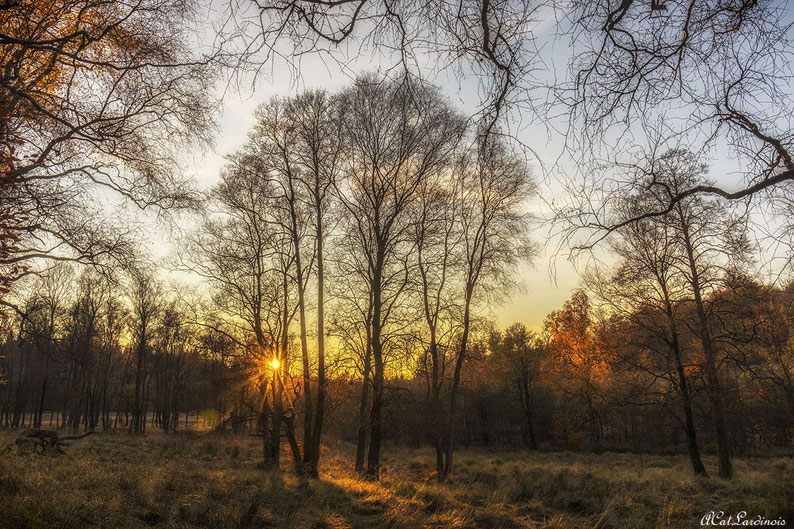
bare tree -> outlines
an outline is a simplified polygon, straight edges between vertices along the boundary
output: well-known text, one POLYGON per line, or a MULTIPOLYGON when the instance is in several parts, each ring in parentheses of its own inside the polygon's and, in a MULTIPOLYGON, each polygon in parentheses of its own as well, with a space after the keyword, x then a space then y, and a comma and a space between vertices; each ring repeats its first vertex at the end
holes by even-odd
POLYGON ((269 186, 272 190, 270 203, 274 210, 279 212, 272 219, 286 235, 292 247, 290 252, 294 260, 294 281, 297 289, 302 368, 303 432, 304 436, 302 460, 304 466, 303 472, 311 473, 317 466, 313 433, 314 421, 314 402, 308 345, 306 288, 311 272, 315 248, 310 248, 306 256, 305 243, 309 229, 309 212, 303 195, 306 191, 299 180, 299 167, 295 152, 297 148, 296 123, 288 115, 286 102, 275 99, 259 109, 257 122, 252 133, 251 151, 258 159, 263 184, 269 186))
MULTIPOLYGON (((611 138, 610 150, 636 145, 642 123, 664 122, 650 133, 665 140, 729 149, 740 158, 742 179, 725 186, 694 179, 685 188, 668 189, 664 200, 655 209, 638 213, 636 218, 622 219, 623 223, 671 212, 676 203, 694 194, 710 194, 733 200, 760 195, 767 188, 775 192, 763 198, 789 200, 786 182, 793 179, 791 119, 783 109, 790 105, 791 59, 790 20, 785 14, 787 8, 784 2, 740 1, 730 5, 686 0, 655 1, 602 1, 578 2, 565 6, 568 26, 562 28, 573 40, 577 54, 572 64, 568 83, 558 88, 571 113, 571 136, 581 153, 599 151, 599 144, 611 138), (685 117, 677 113, 678 108, 685 108, 685 117)), ((611 222, 605 223, 606 230, 620 227, 611 222)))
MULTIPOLYGON (((672 251, 668 265, 672 273, 681 277, 686 287, 687 300, 691 302, 697 324, 693 329, 704 355, 703 372, 710 403, 719 457, 719 475, 729 478, 732 474, 730 439, 725 417, 725 395, 721 373, 721 350, 714 330, 715 306, 713 295, 730 275, 731 270, 740 269, 748 260, 749 244, 747 239, 746 217, 733 215, 720 203, 703 197, 690 195, 686 199, 675 202, 671 211, 659 221, 663 234, 670 238, 672 251)), ((650 180, 646 185, 647 192, 641 203, 652 209, 654 204, 666 204, 671 190, 675 193, 691 186, 692 182, 703 178, 706 170, 693 153, 680 150, 672 150, 659 157, 651 167, 639 169, 650 180)), ((655 239, 653 244, 646 250, 657 253, 665 251, 665 246, 655 239)))
POLYGON ((505 290, 518 265, 529 261, 536 251, 529 238, 527 206, 526 202, 534 188, 525 161, 509 152, 506 145, 496 136, 486 136, 479 144, 470 168, 465 169, 455 189, 460 205, 460 216, 462 235, 462 267, 461 294, 462 316, 461 333, 450 392, 449 405, 450 412, 445 441, 444 475, 452 471, 455 436, 455 418, 462 371, 466 358, 473 306, 477 297, 485 297, 497 284, 505 290))
POLYGON ((0 9, 0 58, 0 170, 3 176, 0 203, 0 266, 4 289, 10 288, 9 281, 31 272, 36 259, 69 259, 95 264, 111 260, 127 262, 133 255, 126 228, 96 219, 96 189, 110 190, 139 206, 165 208, 192 203, 194 196, 186 181, 175 176, 172 149, 182 141, 205 138, 213 103, 210 93, 212 78, 209 57, 195 57, 188 42, 194 6, 190 1, 111 3, 95 0, 72 0, 55 5, 43 1, 7 2, 0 9))
MULTIPOLYGON (((676 265, 678 252, 675 229, 658 217, 626 225, 610 243, 611 252, 620 259, 608 273, 598 272, 588 274, 586 283, 611 313, 627 323, 621 338, 625 346, 612 348, 611 352, 628 368, 648 377, 648 391, 657 391, 659 378, 672 386, 678 395, 684 414, 683 425, 687 440, 687 447, 694 474, 707 475, 700 455, 693 408, 696 363, 691 359, 692 353, 687 351, 688 339, 684 322, 688 287, 686 278, 676 265)), ((641 211, 655 208, 656 203, 648 204, 648 197, 631 195, 625 198, 625 216, 630 217, 641 211)))
POLYGON ((64 326, 64 321, 71 299, 69 293, 73 271, 67 264, 62 263, 51 268, 47 274, 37 277, 32 287, 31 298, 24 303, 21 311, 18 338, 21 343, 28 341, 32 343, 44 361, 44 370, 33 427, 41 427, 44 405, 48 388, 51 384, 50 369, 58 365, 63 334, 66 330, 64 326))
POLYGON ((435 178, 429 179, 423 184, 415 205, 416 215, 412 232, 412 238, 415 248, 416 267, 419 277, 416 288, 421 302, 421 314, 425 324, 418 333, 421 337, 427 329, 427 339, 419 339, 424 350, 421 369, 425 375, 431 419, 433 442, 436 454, 436 469, 438 476, 444 476, 444 455, 443 438, 447 421, 444 405, 445 378, 452 359, 459 324, 455 317, 457 308, 454 302, 454 283, 460 272, 460 266, 455 266, 458 261, 462 239, 459 223, 459 212, 460 204, 455 193, 455 186, 465 163, 465 155, 435 178))
POLYGON ((275 230, 282 232, 289 241, 294 262, 290 272, 297 291, 297 305, 303 377, 300 386, 303 409, 303 472, 310 476, 317 477, 325 399, 325 355, 324 304, 325 278, 323 244, 328 229, 327 222, 331 186, 335 179, 341 155, 339 125, 333 100, 323 92, 305 92, 293 98, 272 100, 258 110, 256 123, 247 150, 249 158, 258 165, 249 169, 259 171, 263 183, 270 191, 269 203, 275 213, 266 220, 272 223, 275 230), (317 280, 317 387, 314 388, 312 362, 309 349, 307 289, 315 271, 317 280))
POLYGON ((463 122, 433 88, 406 77, 393 80, 367 76, 357 80, 354 86, 341 94, 341 103, 348 113, 343 123, 344 147, 347 154, 337 195, 348 214, 348 232, 354 239, 357 251, 363 255, 372 307, 370 336, 373 364, 370 440, 367 461, 367 474, 374 479, 379 476, 384 396, 384 329, 388 324, 398 301, 403 297, 407 283, 406 252, 411 223, 409 208, 416 199, 422 183, 435 172, 443 169, 463 132, 463 122))
POLYGON ((193 337, 192 328, 187 324, 186 315, 181 306, 174 300, 170 301, 163 309, 156 335, 154 364, 156 389, 154 415, 154 422, 165 432, 174 431, 178 428, 180 406, 185 396, 184 389, 188 355, 191 349, 193 337))
POLYGON ((295 262, 291 238, 276 226, 273 185, 267 176, 268 166, 263 166, 261 158, 245 150, 231 157, 220 184, 212 191, 207 207, 210 214, 206 216, 200 231, 183 252, 183 265, 209 282, 214 288, 213 304, 225 325, 221 328, 209 320, 200 323, 222 333, 246 354, 253 380, 260 387, 263 434, 263 453, 266 465, 278 465, 279 447, 283 422, 289 426, 295 417, 284 413, 284 379, 278 374, 289 366, 289 326, 298 308, 294 300, 294 284, 290 274, 295 262))
POLYGON ((144 433, 148 416, 149 384, 152 374, 150 367, 155 330, 161 310, 162 287, 158 284, 156 279, 148 271, 136 271, 132 274, 130 290, 130 296, 132 308, 132 319, 133 349, 135 372, 134 395, 132 417, 129 428, 130 433, 144 433))
MULTIPOLYGON (((743 237, 745 233, 741 218, 733 222, 726 218, 724 210, 717 205, 696 198, 685 202, 681 200, 674 205, 673 214, 678 230, 678 242, 683 252, 681 264, 687 271, 699 326, 698 333, 705 357, 705 377, 712 408, 719 460, 719 474, 723 477, 731 477, 733 473, 730 456, 730 436, 725 423, 725 416, 719 358, 711 321, 711 311, 706 297, 719 281, 722 263, 740 262, 747 251, 746 241, 743 237)), ((704 170, 691 156, 684 153, 672 152, 661 168, 662 178, 667 177, 676 189, 680 189, 704 170)))
POLYGON ((296 149, 294 153, 297 163, 302 170, 298 174, 298 178, 305 188, 309 197, 308 201, 313 211, 317 287, 317 390, 315 414, 310 431, 313 457, 308 461, 308 474, 317 478, 326 401, 325 308, 325 265, 324 242, 330 227, 328 218, 331 211, 332 186, 337 179, 343 153, 341 146, 341 112, 333 98, 323 91, 312 91, 300 94, 288 101, 287 113, 293 127, 296 140, 296 149))
POLYGON ((366 257, 358 252, 356 233, 350 231, 350 226, 345 226, 346 232, 341 233, 331 254, 334 264, 330 293, 335 300, 332 311, 333 317, 331 328, 332 333, 340 343, 340 348, 345 356, 353 361, 356 373, 361 376, 361 390, 358 401, 357 418, 357 434, 355 468, 357 472, 363 473, 365 469, 369 428, 369 408, 371 392, 372 357, 371 327, 372 315, 372 295, 369 289, 369 276, 366 257))

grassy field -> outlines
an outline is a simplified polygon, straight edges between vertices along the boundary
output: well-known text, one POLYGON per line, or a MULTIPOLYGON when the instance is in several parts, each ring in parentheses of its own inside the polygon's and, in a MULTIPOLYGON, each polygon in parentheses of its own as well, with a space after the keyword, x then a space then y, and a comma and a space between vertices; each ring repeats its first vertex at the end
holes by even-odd
MULTIPOLYGON (((695 528, 708 510, 741 511, 794 523, 794 458, 736 460, 737 478, 731 481, 691 477, 684 457, 619 454, 531 453, 521 451, 498 453, 476 450, 460 450, 455 476, 440 485, 433 477, 430 451, 387 449, 380 483, 362 481, 352 471, 350 447, 342 444, 327 446, 320 481, 301 482, 288 468, 289 459, 282 460, 283 473, 267 473, 257 468, 260 450, 257 438, 152 434, 137 438, 99 434, 74 443, 64 455, 43 455, 15 449, 0 457, 0 528, 170 527, 269 528, 500 528, 695 528)), ((0 444, 13 440, 13 433, 1 432, 0 444)), ((709 469, 716 463, 707 458, 709 469)))

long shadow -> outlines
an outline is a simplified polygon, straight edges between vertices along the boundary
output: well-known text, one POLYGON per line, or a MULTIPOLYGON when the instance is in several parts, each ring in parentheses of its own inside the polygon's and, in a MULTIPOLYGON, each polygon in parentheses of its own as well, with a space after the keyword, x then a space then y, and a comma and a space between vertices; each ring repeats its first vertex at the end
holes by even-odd
POLYGON ((292 527, 296 517, 301 515, 301 511, 309 511, 322 515, 314 523, 313 528, 342 527, 357 529, 376 529, 387 525, 383 515, 387 507, 379 502, 366 501, 356 495, 352 490, 339 485, 328 479, 313 479, 299 478, 297 483, 288 483, 283 472, 272 471, 268 473, 265 490, 254 496, 246 512, 241 515, 239 529, 262 527, 292 527), (269 519, 268 514, 274 515, 269 519))

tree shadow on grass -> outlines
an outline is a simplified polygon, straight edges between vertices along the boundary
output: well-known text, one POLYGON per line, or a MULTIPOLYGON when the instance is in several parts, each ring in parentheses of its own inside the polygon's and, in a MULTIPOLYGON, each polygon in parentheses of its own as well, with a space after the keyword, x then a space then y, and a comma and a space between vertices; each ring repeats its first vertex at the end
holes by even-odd
POLYGON ((389 525, 385 515, 388 507, 386 503, 369 495, 361 495, 351 488, 343 486, 329 479, 312 479, 298 478, 293 475, 270 471, 265 479, 265 487, 251 498, 248 508, 240 515, 239 529, 264 527, 327 529, 375 529, 389 525))

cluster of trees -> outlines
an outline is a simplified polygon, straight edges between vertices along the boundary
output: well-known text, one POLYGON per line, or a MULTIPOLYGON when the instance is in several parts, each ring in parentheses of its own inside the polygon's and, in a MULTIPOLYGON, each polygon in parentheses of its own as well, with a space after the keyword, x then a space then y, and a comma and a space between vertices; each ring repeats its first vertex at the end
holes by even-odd
MULTIPOLYGON (((656 451, 687 450, 695 473, 706 475, 701 453, 715 449, 722 477, 732 475, 731 457, 759 446, 790 446, 794 432, 794 350, 790 334, 794 290, 761 284, 751 278, 752 257, 745 217, 732 214, 723 203, 694 195, 678 202, 672 212, 625 225, 611 241, 615 262, 586 273, 586 290, 579 290, 535 332, 518 323, 499 332, 473 308, 506 291, 513 267, 531 248, 525 236, 524 202, 529 183, 525 166, 496 146, 483 155, 466 142, 466 128, 432 89, 406 81, 365 77, 337 95, 309 92, 262 106, 247 145, 230 159, 221 182, 207 195, 199 232, 184 248, 181 264, 203 276, 212 296, 186 301, 183 288, 169 291, 140 269, 109 277, 60 265, 30 283, 11 333, 4 338, 1 422, 7 426, 41 425, 47 413, 57 426, 145 431, 147 424, 167 432, 194 426, 200 414, 214 426, 262 435, 264 462, 277 468, 282 438, 286 439, 298 472, 317 475, 323 434, 357 443, 357 469, 372 476, 383 440, 432 447, 440 477, 450 473, 455 444, 524 445, 531 448, 656 451), (395 127, 395 116, 366 115, 389 96, 403 127, 395 127), (431 123, 411 112, 417 93, 429 98, 421 108, 431 123), (418 170, 410 181, 390 163, 418 170), (437 136, 413 128, 422 126, 441 128, 437 136), (398 144, 396 152, 366 151, 398 144), (350 108, 362 113, 353 128, 350 108), (500 156, 498 167, 488 166, 489 156, 500 156), (411 88, 401 108, 398 98, 411 88)), ((705 170, 693 154, 676 149, 641 171, 654 181, 648 192, 615 198, 627 218, 665 199, 669 190, 687 186, 705 170)))
MULTIPOLYGON (((610 270, 596 270, 586 278, 609 318, 604 321, 607 339, 601 345, 621 366, 620 374, 639 388, 646 387, 670 400, 671 406, 682 414, 688 450, 695 473, 706 474, 700 455, 692 403, 702 391, 708 404, 707 415, 719 457, 719 475, 731 477, 732 439, 749 434, 741 424, 729 424, 728 410, 738 406, 739 391, 755 390, 788 411, 788 419, 782 423, 784 433, 791 427, 791 386, 769 373, 780 373, 786 380, 793 360, 781 345, 788 342, 786 292, 756 284, 750 272, 754 256, 748 235, 747 216, 734 213, 724 203, 692 194, 667 206, 670 198, 706 179, 706 168, 691 152, 675 149, 660 156, 648 167, 637 167, 642 190, 614 196, 613 210, 626 219, 640 219, 621 226, 609 244, 617 262, 610 270), (644 212, 670 209, 664 215, 644 216, 644 212)), ((637 403, 644 402, 638 388, 630 398, 637 403)))
MULTIPOLYGON (((270 102, 257 110, 257 121, 245 146, 230 159, 219 184, 208 198, 201 234, 189 244, 182 265, 202 276, 215 291, 216 322, 263 363, 272 359, 286 367, 291 366, 289 335, 297 326, 302 379, 288 388, 280 375, 265 383, 262 423, 269 423, 273 441, 278 439, 283 424, 298 468, 316 476, 326 396, 326 335, 331 334, 364 382, 360 399, 357 467, 371 476, 378 476, 387 379, 404 368, 414 341, 425 340, 427 378, 439 474, 447 474, 452 468, 458 398, 475 306, 497 287, 507 285, 517 264, 533 255, 527 236, 526 200, 533 189, 526 164, 494 136, 478 142, 476 134, 435 88, 409 76, 392 79, 368 75, 336 95, 317 90, 270 102), (302 415, 303 443, 294 441, 295 420, 302 415), (325 325, 326 293, 331 295, 332 319, 325 325), (285 393, 300 398, 301 410, 285 400, 285 393)), ((277 463, 278 452, 273 445, 264 449, 277 463)))
MULTIPOLYGON (((706 365, 698 331, 686 324, 697 320, 693 300, 677 302, 676 321, 680 327, 677 359, 670 339, 664 339, 664 313, 649 321, 647 312, 606 311, 597 293, 578 289, 561 308, 549 314, 542 329, 534 332, 519 322, 501 331, 484 322, 477 333, 463 376, 462 405, 458 411, 458 442, 470 446, 491 446, 570 450, 622 450, 670 454, 688 452, 694 473, 706 475, 702 453, 718 453, 719 445, 706 365)), ((706 296, 714 323, 726 318, 714 334, 719 362, 717 372, 723 417, 723 426, 730 456, 766 452, 776 447, 785 450, 791 446, 794 429, 790 376, 794 355, 790 344, 793 289, 772 287, 742 278, 706 296), (742 326, 728 326, 729 320, 742 326)), ((389 407, 387 436, 397 442, 419 447, 432 444, 433 437, 426 427, 428 416, 425 384, 420 371, 390 381, 393 394, 400 395, 389 407)), ((355 425, 350 404, 335 422, 337 434, 344 437, 355 425)))
POLYGON ((230 417, 256 418, 266 465, 279 465, 281 438, 286 437, 298 472, 316 477, 328 398, 328 368, 338 377, 362 378, 358 409, 357 469, 373 477, 378 477, 389 380, 415 369, 413 353, 421 348, 439 475, 446 475, 452 468, 463 371, 469 350, 476 307, 509 289, 518 266, 535 252, 528 238, 526 201, 534 189, 527 166, 499 137, 479 134, 433 87, 409 75, 393 79, 369 74, 335 95, 313 90, 287 99, 275 99, 257 109, 255 124, 244 147, 230 158, 219 182, 202 201, 196 223, 179 254, 179 268, 196 274, 207 297, 192 303, 166 302, 156 280, 136 266, 106 267, 106 277, 88 273, 64 296, 45 292, 70 284, 57 267, 29 284, 30 298, 14 304, 19 328, 7 340, 5 421, 15 427, 28 419, 39 425, 48 398, 63 396, 63 424, 72 428, 118 427, 120 416, 130 432, 143 432, 149 419, 165 430, 176 426, 181 412, 202 407, 225 408, 211 390, 187 391, 197 368, 228 368, 226 390, 240 393, 230 417), (58 391, 47 390, 51 367, 56 373, 58 391), (335 347, 331 365, 325 351, 328 336, 335 347), (326 304, 332 316, 326 323, 326 304))
MULTIPOLYGON (((465 445, 574 450, 623 450, 674 453, 688 451, 694 472, 706 474, 701 454, 720 450, 710 383, 694 297, 685 285, 670 277, 669 307, 663 296, 630 297, 631 305, 602 297, 600 280, 589 293, 580 289, 559 309, 549 314, 542 330, 530 331, 521 323, 500 331, 484 320, 478 320, 472 331, 462 372, 455 421, 455 442, 465 445)), ((300 339, 290 336, 283 365, 262 364, 222 332, 194 322, 195 313, 162 290, 151 302, 152 311, 141 311, 140 284, 131 279, 120 289, 93 275, 75 276, 61 270, 55 280, 45 279, 25 302, 26 316, 2 343, 4 382, 0 396, 0 420, 5 427, 51 426, 129 431, 194 429, 198 425, 266 435, 263 381, 276 375, 288 399, 288 411, 300 417, 306 407, 299 391, 303 376, 299 365, 290 367, 290 358, 300 358, 300 339), (147 334, 145 347, 138 340, 147 334)), ((791 346, 794 289, 767 286, 740 276, 724 276, 703 294, 718 363, 716 373, 728 456, 791 445, 794 434, 794 350, 791 346)), ((401 351, 387 357, 382 437, 392 442, 434 450, 437 441, 436 414, 427 340, 408 333, 400 342, 401 351)), ((335 347, 326 377, 325 436, 357 443, 362 427, 361 394, 372 394, 372 382, 365 384, 355 366, 362 361, 361 349, 335 347)), ((639 274, 609 288, 632 292, 650 276, 639 274)), ((609 272, 625 275, 628 260, 609 272)), ((364 328, 357 347, 364 347, 364 328)), ((330 343, 342 337, 332 331, 330 343)))
POLYGON ((512 151, 505 116, 518 109, 543 118, 532 80, 542 57, 532 51, 539 9, 533 2, 376 2, 360 0, 233 0, 212 56, 194 53, 195 3, 189 1, 13 0, 0 3, 0 304, 4 309, 2 422, 41 424, 46 411, 59 410, 55 424, 76 428, 175 429, 183 412, 213 409, 236 428, 252 427, 262 435, 265 464, 278 465, 282 437, 286 437, 298 472, 317 476, 326 417, 343 409, 354 422, 358 470, 377 478, 383 438, 426 440, 434 449, 439 476, 452 472, 455 443, 473 441, 601 447, 628 443, 641 450, 679 420, 695 473, 706 473, 699 454, 704 437, 717 447, 720 475, 731 476, 731 454, 753 442, 790 443, 792 391, 788 317, 790 292, 749 280, 753 256, 747 237, 746 218, 703 196, 743 199, 769 189, 771 204, 790 214, 787 182, 794 177, 788 117, 790 69, 789 23, 778 2, 704 3, 690 0, 569 2, 556 22, 578 52, 568 75, 546 92, 554 110, 566 108, 569 152, 588 161, 618 132, 609 161, 653 136, 655 146, 695 139, 704 147, 719 145, 737 155, 746 178, 736 192, 710 184, 696 156, 677 149, 661 155, 651 148, 645 164, 620 177, 584 182, 556 209, 570 245, 588 249, 606 238, 617 263, 587 274, 591 301, 582 292, 549 317, 541 334, 514 327, 503 335, 489 331, 480 311, 509 290, 518 265, 532 257, 525 203, 533 188, 524 160, 512 151), (260 107, 247 144, 230 158, 218 185, 201 198, 174 163, 178 146, 206 139, 213 109, 212 74, 225 58, 239 67, 260 66, 280 55, 280 39, 290 40, 287 59, 328 52, 341 60, 346 40, 393 52, 404 75, 392 78, 365 76, 335 95, 314 90, 260 107), (208 295, 190 303, 166 292, 143 266, 130 226, 98 215, 105 190, 143 209, 199 208, 200 219, 181 250, 179 267, 199 275, 208 295), (467 120, 416 73, 427 63, 452 65, 461 76, 475 73, 483 89, 477 120, 467 120), (61 260, 93 265, 103 274, 50 265, 61 260), (672 101, 691 119, 665 120, 672 101), (652 131, 635 125, 655 117, 665 124, 652 131))

